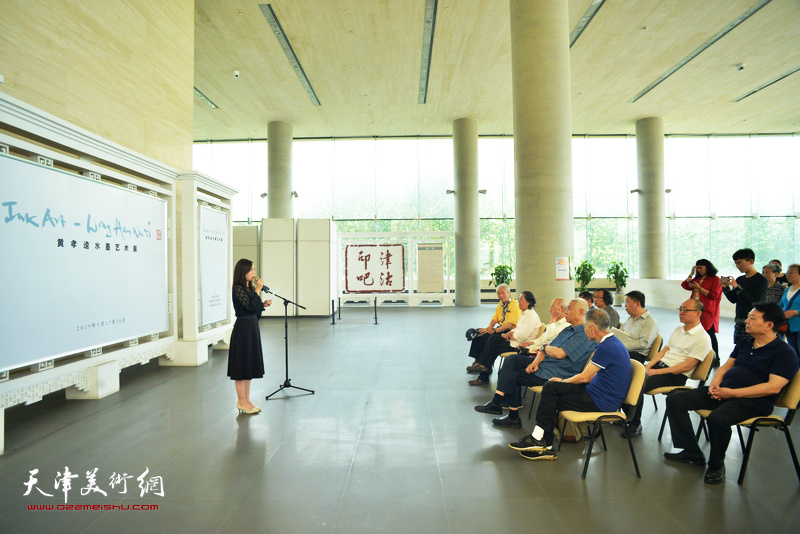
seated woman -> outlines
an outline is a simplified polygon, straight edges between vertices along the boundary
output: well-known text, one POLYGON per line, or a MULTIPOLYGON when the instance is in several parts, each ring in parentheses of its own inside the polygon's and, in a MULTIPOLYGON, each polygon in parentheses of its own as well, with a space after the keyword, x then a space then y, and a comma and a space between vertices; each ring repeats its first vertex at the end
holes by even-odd
POLYGON ((503 334, 490 336, 478 360, 478 364, 482 367, 479 377, 469 381, 469 385, 483 385, 488 383, 488 378, 492 371, 493 365, 497 357, 504 352, 514 351, 520 342, 531 341, 537 337, 543 325, 538 315, 534 310, 536 299, 531 291, 523 291, 519 298, 519 307, 522 312, 517 326, 509 332, 503 334))

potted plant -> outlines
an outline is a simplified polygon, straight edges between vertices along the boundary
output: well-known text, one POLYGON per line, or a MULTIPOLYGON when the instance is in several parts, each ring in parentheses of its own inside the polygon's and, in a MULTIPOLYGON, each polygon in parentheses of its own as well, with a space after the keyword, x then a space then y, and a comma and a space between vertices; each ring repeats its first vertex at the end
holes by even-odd
POLYGON ((512 280, 512 276, 513 270, 510 266, 501 264, 496 266, 491 274, 489 284, 490 286, 494 285, 496 287, 503 284, 510 284, 512 280))
POLYGON ((575 277, 579 284, 580 292, 585 291, 587 287, 593 278, 596 270, 587 260, 583 260, 577 267, 575 271, 575 277))
POLYGON ((622 290, 626 285, 628 277, 628 272, 621 262, 612 262, 607 271, 607 279, 615 284, 616 289, 615 294, 615 305, 621 305, 623 301, 622 294, 622 290))
POLYGON ((628 277, 628 272, 621 262, 612 262, 607 271, 607 279, 615 284, 616 292, 619 294, 626 285, 628 277))

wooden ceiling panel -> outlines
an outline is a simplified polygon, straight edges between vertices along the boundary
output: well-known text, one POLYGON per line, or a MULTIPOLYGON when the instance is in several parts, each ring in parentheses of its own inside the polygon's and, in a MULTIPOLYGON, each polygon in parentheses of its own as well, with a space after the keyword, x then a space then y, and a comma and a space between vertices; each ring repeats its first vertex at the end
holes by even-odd
MULTIPOLYGON (((313 106, 256 2, 245 0, 197 0, 195 6, 195 85, 221 108, 213 110, 197 100, 195 107, 195 139, 265 138, 269 120, 292 121, 295 137, 425 135, 451 135, 453 120, 466 116, 478 119, 480 134, 509 134, 513 132, 509 3, 501 0, 439 0, 427 103, 417 104, 425 0, 272 0, 272 5, 322 105, 313 106), (232 76, 234 68, 242 73, 237 81, 232 76)), ((730 101, 800 64, 800 1, 774 0, 638 101, 628 102, 639 92, 757 2, 757 0, 679 0, 644 2, 607 0, 571 50, 573 132, 603 134, 634 133, 636 119, 647 116, 663 116, 668 133, 716 133, 795 132, 800 128, 800 72, 738 103, 730 101), (746 63, 745 71, 737 71, 735 64, 746 63)), ((591 4, 590 0, 570 0, 570 32, 591 4)))

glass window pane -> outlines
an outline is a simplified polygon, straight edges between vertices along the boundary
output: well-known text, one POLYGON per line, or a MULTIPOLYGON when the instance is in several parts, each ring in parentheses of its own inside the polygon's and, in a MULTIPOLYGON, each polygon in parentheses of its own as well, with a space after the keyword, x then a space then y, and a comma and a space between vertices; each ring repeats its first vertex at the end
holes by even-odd
POLYGON ((376 159, 376 178, 377 218, 417 218, 419 202, 418 151, 418 144, 416 139, 382 139, 375 142, 376 159))
POLYGON ((668 221, 669 243, 668 247, 670 264, 669 277, 676 279, 683 279, 688 275, 698 259, 710 259, 711 254, 710 237, 710 219, 704 218, 677 218, 668 221))
POLYGON ((268 198, 259 196, 264 192, 267 192, 268 184, 268 143, 265 141, 255 141, 247 143, 249 151, 249 161, 251 192, 249 201, 250 205, 251 220, 258 220, 268 217, 268 198))
POLYGON ((419 213, 421 218, 454 218, 454 196, 446 194, 446 191, 454 189, 453 143, 451 138, 444 139, 420 139, 418 143, 419 165, 419 213))
POLYGON ((751 141, 749 137, 714 137, 709 139, 710 165, 710 184, 712 211, 719 215, 736 216, 751 214, 758 201, 753 202, 754 176, 751 153, 751 141))
POLYGON ((793 215, 795 211, 794 200, 800 180, 800 170, 797 165, 797 156, 800 152, 800 137, 782 136, 758 136, 752 140, 753 167, 758 169, 758 174, 754 175, 755 180, 764 180, 756 188, 758 195, 757 211, 761 215, 793 215))
POLYGON ((586 162, 586 139, 583 137, 572 137, 572 169, 573 191, 573 215, 576 217, 587 217, 586 162))
POLYGON ((479 217, 484 218, 503 218, 503 189, 504 181, 503 177, 504 161, 503 140, 498 138, 480 138, 478 142, 478 162, 479 172, 478 189, 486 189, 486 194, 480 195, 478 199, 479 207, 479 217))
POLYGON ((604 277, 607 269, 612 261, 621 262, 627 267, 631 264, 631 255, 629 244, 629 226, 627 218, 609 218, 599 219, 591 218, 587 225, 588 230, 587 234, 588 258, 597 271, 595 277, 604 277))
POLYGON ((710 203, 709 150, 708 137, 675 138, 670 137, 665 140, 665 181, 667 189, 671 189, 671 193, 667 194, 668 206, 668 213, 674 214, 678 217, 710 215, 711 209, 710 203))
POLYGON ((247 143, 212 143, 212 167, 210 176, 235 188, 239 191, 233 198, 231 202, 232 219, 236 221, 245 221, 253 219, 251 209, 251 198, 252 194, 251 187, 249 147, 247 143))
POLYGON ((586 172, 589 213, 594 217, 628 217, 628 182, 627 171, 628 167, 627 154, 627 137, 591 137, 586 140, 586 172))
POLYGON ((298 218, 330 218, 333 214, 332 204, 333 198, 333 150, 334 144, 332 140, 294 141, 293 146, 293 185, 298 194, 298 198, 294 199, 294 215, 298 218))
POLYGON ((504 192, 503 213, 506 218, 515 218, 515 180, 514 157, 514 147, 513 138, 503 138, 501 142, 503 157, 503 186, 504 192))
POLYGON ((334 140, 334 190, 335 196, 334 211, 336 219, 355 219, 374 218, 376 214, 375 195, 375 140, 334 140))

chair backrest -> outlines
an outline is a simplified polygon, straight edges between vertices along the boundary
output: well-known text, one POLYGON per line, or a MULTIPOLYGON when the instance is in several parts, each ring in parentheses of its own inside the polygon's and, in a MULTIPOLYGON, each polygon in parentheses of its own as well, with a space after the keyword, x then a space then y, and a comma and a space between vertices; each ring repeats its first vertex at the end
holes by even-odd
POLYGON ((775 402, 775 407, 784 407, 790 410, 795 410, 800 402, 800 369, 792 379, 783 389, 775 402))
POLYGON ((647 361, 652 360, 658 353, 661 349, 662 341, 662 336, 658 333, 647 356, 647 361))
POLYGON ((690 378, 693 380, 705 381, 707 378, 711 368, 715 354, 713 348, 707 355, 704 360, 697 364, 690 378))
POLYGON ((634 407, 638 402, 643 387, 646 374, 644 365, 635 360, 631 360, 632 370, 631 380, 628 392, 623 402, 623 403, 634 407))

